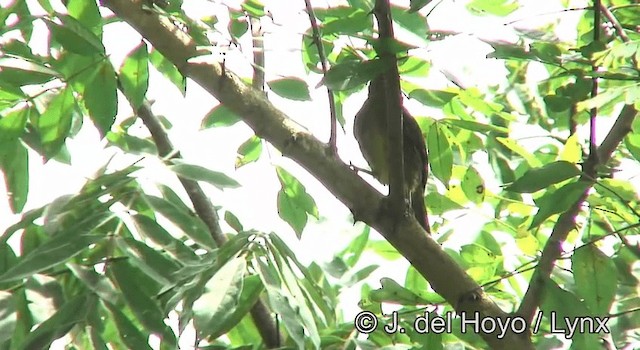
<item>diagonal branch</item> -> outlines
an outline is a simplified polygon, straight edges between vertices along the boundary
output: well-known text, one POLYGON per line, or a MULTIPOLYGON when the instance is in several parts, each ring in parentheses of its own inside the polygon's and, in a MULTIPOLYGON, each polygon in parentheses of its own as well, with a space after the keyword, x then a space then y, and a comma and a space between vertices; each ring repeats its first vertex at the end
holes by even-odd
MULTIPOLYGON (((428 236, 412 216, 403 217, 399 221, 392 213, 381 214, 383 196, 336 157, 330 156, 330 147, 319 140, 276 108, 258 91, 245 84, 239 77, 228 71, 219 62, 197 63, 187 61, 197 55, 196 45, 187 35, 176 28, 167 20, 157 15, 142 10, 142 0, 104 0, 105 5, 134 28, 159 51, 177 66, 182 73, 196 82, 227 107, 242 118, 258 136, 269 142, 286 156, 295 161, 317 178, 334 196, 351 209, 357 219, 365 222, 383 235, 431 284, 434 290, 442 296, 460 312, 477 313, 478 317, 505 318, 511 316, 502 310, 485 295, 480 287, 442 248, 438 243, 428 236), (401 235, 393 234, 397 230, 401 235)), ((533 349, 530 337, 510 332, 499 338, 497 329, 495 333, 480 334, 492 349, 533 349)))
MULTIPOLYGON (((554 263, 562 255, 561 245, 566 239, 568 234, 575 226, 575 218, 578 214, 582 203, 586 200, 590 186, 575 204, 565 213, 560 216, 543 250, 538 267, 534 273, 527 291, 518 310, 518 314, 524 317, 531 322, 535 312, 541 301, 541 295, 544 289, 544 281, 551 275, 554 263)), ((584 166, 584 175, 580 178, 593 184, 596 178, 596 169, 599 164, 606 164, 622 140, 631 130, 631 124, 638 113, 633 105, 626 105, 622 110, 618 118, 602 143, 597 149, 595 157, 591 154, 584 166)), ((593 10, 598 13, 602 12, 613 25, 623 42, 630 41, 620 24, 610 10, 597 0, 593 10)), ((600 28, 593 29, 597 32, 600 28)))
POLYGON ((567 211, 560 215, 544 248, 538 265, 532 277, 527 291, 517 312, 531 323, 537 308, 540 304, 546 281, 551 274, 555 263, 562 253, 561 245, 566 239, 571 230, 575 228, 576 224, 575 220, 597 176, 596 170, 598 165, 607 163, 615 150, 624 138, 631 130, 631 124, 639 112, 631 105, 626 105, 622 110, 615 123, 598 149, 598 157, 591 157, 584 163, 582 176, 579 181, 585 181, 590 184, 575 204, 567 211))

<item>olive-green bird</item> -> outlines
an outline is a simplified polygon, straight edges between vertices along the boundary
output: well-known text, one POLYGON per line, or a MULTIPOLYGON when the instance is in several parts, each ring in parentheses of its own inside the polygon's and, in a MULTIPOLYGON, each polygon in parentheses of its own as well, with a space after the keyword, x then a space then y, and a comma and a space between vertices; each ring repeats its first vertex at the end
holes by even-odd
MULTIPOLYGON (((371 168, 373 176, 385 185, 389 183, 389 176, 388 153, 390 149, 387 128, 385 83, 384 85, 383 73, 370 82, 369 89, 369 96, 355 117, 354 124, 354 135, 359 144, 362 153, 371 168)), ((424 201, 424 193, 428 172, 428 161, 425 143, 421 130, 415 119, 403 107, 403 137, 405 185, 409 193, 409 199, 416 218, 425 231, 430 232, 424 201)))

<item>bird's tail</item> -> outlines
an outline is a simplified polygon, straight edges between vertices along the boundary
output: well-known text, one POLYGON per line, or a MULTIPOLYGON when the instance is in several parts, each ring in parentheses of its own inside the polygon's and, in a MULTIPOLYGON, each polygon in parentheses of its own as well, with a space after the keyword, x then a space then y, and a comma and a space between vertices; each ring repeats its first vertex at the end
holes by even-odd
POLYGON ((411 196, 411 203, 416 219, 426 232, 430 234, 431 232, 425 205, 424 202, 424 192, 420 190, 413 192, 411 196))

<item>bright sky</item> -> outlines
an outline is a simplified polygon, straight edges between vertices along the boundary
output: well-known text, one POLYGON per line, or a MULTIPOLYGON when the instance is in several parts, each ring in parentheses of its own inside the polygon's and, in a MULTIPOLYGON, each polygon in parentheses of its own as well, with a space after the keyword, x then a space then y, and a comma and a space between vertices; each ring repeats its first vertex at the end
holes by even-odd
MULTIPOLYGON (((267 148, 259 162, 234 170, 236 148, 252 134, 249 128, 241 124, 231 127, 197 132, 202 119, 215 104, 215 100, 194 83, 189 80, 186 97, 182 97, 178 90, 151 68, 152 73, 148 97, 155 101, 153 108, 156 114, 166 116, 174 125, 169 136, 188 162, 227 173, 244 185, 238 189, 220 191, 206 184, 202 184, 215 205, 223 205, 238 216, 246 228, 253 228, 267 232, 276 232, 296 251, 303 262, 327 261, 364 227, 361 223, 353 225, 350 212, 311 176, 293 162, 281 156, 272 148, 267 148), (298 241, 289 226, 277 217, 276 198, 279 184, 272 168, 273 164, 284 166, 301 180, 318 204, 321 220, 317 222, 311 218, 302 240, 298 241)), ((444 0, 429 18, 430 28, 440 30, 453 30, 466 33, 419 49, 411 53, 431 59, 433 64, 427 85, 441 88, 449 84, 444 75, 451 76, 465 86, 484 87, 504 82, 504 70, 500 62, 485 58, 491 47, 477 39, 515 42, 518 38, 514 30, 533 30, 555 19, 559 15, 535 15, 557 11, 560 7, 560 1, 521 0, 523 7, 507 18, 477 17, 469 15, 465 8, 466 1, 444 0), (525 18, 509 26, 496 25, 525 18)), ((313 102, 288 101, 270 93, 270 98, 276 106, 324 140, 328 138, 328 111, 325 88, 315 88, 321 77, 316 75, 307 77, 300 61, 301 34, 309 27, 303 0, 293 1, 270 0, 264 2, 273 15, 273 21, 264 19, 266 55, 266 79, 271 80, 286 76, 297 76, 309 81, 313 102)), ((75 193, 91 175, 115 154, 111 169, 119 169, 137 160, 138 156, 127 156, 112 148, 104 151, 105 141, 98 141, 97 131, 86 119, 83 128, 77 136, 67 141, 73 164, 69 166, 52 161, 44 164, 35 152, 30 152, 30 169, 31 185, 26 210, 41 206, 62 195, 75 193)), ((118 68, 126 54, 140 42, 140 36, 125 24, 116 23, 105 26, 104 41, 114 67, 118 68)), ((359 93, 348 100, 343 112, 347 119, 346 134, 339 133, 338 144, 342 158, 357 164, 365 164, 351 133, 352 117, 365 99, 364 93, 359 93)), ((174 189, 180 188, 175 176, 152 157, 146 157, 141 164, 146 167, 135 174, 151 192, 156 182, 167 184, 174 189)), ((241 42, 244 52, 237 50, 228 53, 226 61, 229 69, 244 76, 251 76, 251 52, 249 39, 246 35, 241 42)), ((185 0, 185 11, 196 16, 226 13, 222 4, 240 3, 235 1, 185 0)), ((481 227, 485 215, 491 215, 493 208, 482 207, 464 212, 465 232, 475 232, 471 226, 481 227)), ((406 261, 387 263, 374 273, 371 283, 382 277, 391 276, 402 283, 404 276, 398 276, 397 271, 405 271, 406 261)), ((569 41, 580 11, 559 13, 562 20, 557 36, 569 41)), ((20 219, 8 209, 6 194, 3 187, 0 191, 0 232, 20 219)), ((346 319, 353 317, 360 290, 359 286, 345 292, 346 319)), ((408 106, 415 115, 441 117, 437 113, 409 101, 408 106)), ((132 115, 125 100, 120 98, 118 121, 132 115)), ((485 158, 478 156, 474 165, 482 173, 491 173, 485 158)), ((42 36, 36 35, 32 45, 43 53, 45 48, 42 36)), ((28 4, 34 13, 44 14, 35 0, 29 0, 28 4)), ((530 136, 532 129, 525 129, 521 135, 514 129, 513 137, 530 136)), ((337 2, 311 0, 314 5, 321 6, 337 2)), ((487 188, 497 193, 499 184, 487 183, 487 188)), ((142 137, 148 133, 139 123, 136 130, 142 137)), ((58 0, 54 0, 54 8, 65 11, 58 0)), ((36 30, 44 30, 43 23, 36 21, 36 30)), ((0 0, 1 7, 12 0, 0 0)), ((373 260, 367 257, 362 266, 373 260)), ((394 1, 403 5, 409 1, 394 1)), ((470 233, 466 238, 474 239, 470 233)), ((584 5, 576 2, 573 6, 584 5)))

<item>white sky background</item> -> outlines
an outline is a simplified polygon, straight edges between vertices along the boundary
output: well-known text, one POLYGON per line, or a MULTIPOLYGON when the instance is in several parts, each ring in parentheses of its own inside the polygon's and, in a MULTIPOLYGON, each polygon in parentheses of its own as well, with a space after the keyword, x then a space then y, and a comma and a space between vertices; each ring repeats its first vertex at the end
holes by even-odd
MULTIPOLYGON (((239 217, 245 228, 277 233, 290 245, 304 264, 312 261, 327 262, 363 229, 362 222, 354 226, 349 210, 332 196, 318 181, 293 162, 280 156, 272 147, 264 147, 261 161, 233 170, 237 147, 253 133, 243 123, 230 127, 198 131, 202 119, 218 102, 192 81, 188 81, 186 98, 150 65, 151 77, 148 97, 154 100, 153 109, 156 114, 167 116, 174 126, 169 132, 172 141, 187 162, 224 172, 240 182, 243 188, 220 191, 207 184, 202 184, 215 205, 223 205, 239 217), (282 165, 299 179, 316 201, 322 219, 317 222, 311 218, 300 242, 291 228, 277 216, 276 196, 280 187, 272 165, 282 165)), ((515 42, 518 38, 513 29, 534 29, 562 17, 560 29, 555 35, 564 40, 571 40, 580 11, 539 15, 560 10, 560 1, 525 0, 518 11, 506 18, 471 16, 465 8, 466 1, 444 0, 428 19, 432 30, 450 30, 466 33, 440 42, 435 42, 410 53, 431 59, 433 64, 427 85, 436 89, 451 85, 439 71, 444 72, 466 86, 484 87, 505 82, 504 77, 506 72, 499 61, 485 58, 492 48, 477 38, 515 42), (497 25, 524 18, 510 26, 497 25)), ((329 129, 327 96, 324 87, 315 88, 321 79, 319 75, 306 76, 300 57, 301 35, 309 26, 303 0, 273 0, 264 2, 275 18, 264 20, 266 69, 266 81, 286 76, 300 77, 308 82, 313 100, 309 102, 288 101, 270 93, 269 99, 289 116, 312 131, 322 141, 328 140, 329 129)), ((26 210, 39 207, 62 195, 76 193, 85 181, 115 153, 111 169, 119 169, 132 163, 141 157, 124 155, 115 148, 104 150, 105 141, 99 141, 98 132, 86 118, 81 133, 66 142, 73 160, 70 166, 51 161, 44 165, 36 152, 30 152, 30 190, 26 210)), ((104 27, 104 42, 115 68, 119 67, 126 54, 140 42, 140 36, 125 24, 115 23, 104 27)), ((338 147, 343 161, 366 165, 351 132, 352 119, 366 97, 363 91, 349 99, 344 107, 346 135, 338 129, 338 147)), ((151 191, 157 182, 169 185, 189 203, 174 174, 152 157, 146 157, 141 164, 145 167, 135 174, 151 191)), ((459 222, 464 224, 452 226, 457 231, 455 244, 464 244, 463 240, 473 240, 474 234, 483 224, 483 217, 492 216, 492 208, 484 207, 467 210, 459 222)), ((361 268, 374 261, 384 264, 367 281, 376 287, 380 277, 392 277, 402 284, 407 264, 404 260, 386 262, 365 254, 361 268)), ((251 76, 251 45, 247 34, 241 41, 243 52, 235 49, 227 54, 227 68, 243 76, 251 76)), ((226 13, 222 3, 237 7, 238 1, 185 0, 185 11, 196 16, 219 15, 222 23, 226 23, 221 14, 226 13)), ((4 187, 0 186, 0 232, 20 219, 10 212, 4 187)), ((344 293, 345 320, 352 319, 361 290, 358 285, 344 293)), ((436 112, 409 101, 408 106, 415 116, 441 117, 436 112)), ((473 165, 483 174, 491 173, 485 154, 478 154, 473 165)), ((131 110, 121 97, 117 122, 131 115, 131 110)), ((512 138, 536 135, 536 129, 512 129, 512 138)), ((314 6, 345 4, 347 2, 311 0, 314 6)), ((139 121, 135 128, 141 137, 149 134, 139 121)), ((501 184, 487 182, 488 191, 498 192, 501 184)), ((40 7, 35 0, 27 0, 33 13, 40 7)), ((609 127, 600 125, 599 138, 603 137, 609 127)), ((44 49, 40 36, 40 42, 33 41, 36 48, 44 49)), ((56 10, 65 11, 59 2, 55 0, 56 10)), ((393 2, 407 7, 409 0, 393 2)), ((36 28, 44 29, 42 22, 36 22, 36 28)), ((0 5, 5 5, 12 0, 0 0, 0 5)), ((586 131, 581 131, 582 139, 587 137, 586 131)), ((585 4, 576 2, 571 5, 577 7, 585 4)), ((612 120, 600 118, 599 123, 612 120)))

